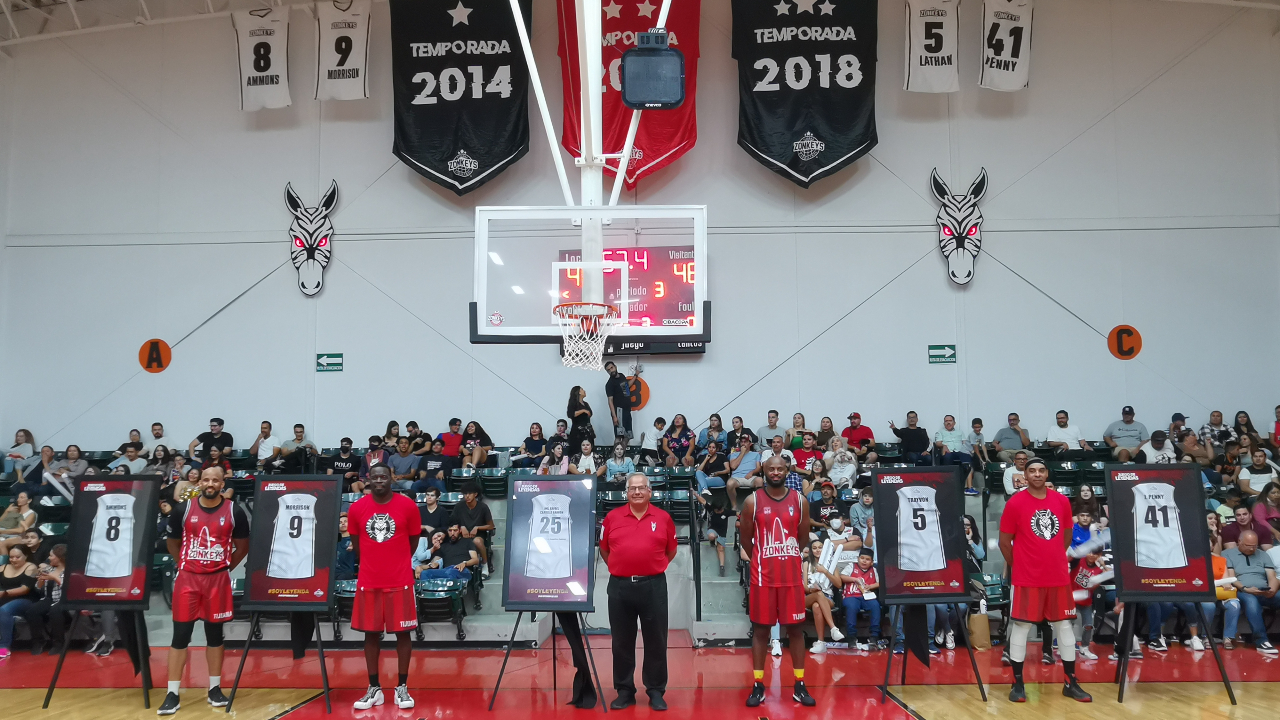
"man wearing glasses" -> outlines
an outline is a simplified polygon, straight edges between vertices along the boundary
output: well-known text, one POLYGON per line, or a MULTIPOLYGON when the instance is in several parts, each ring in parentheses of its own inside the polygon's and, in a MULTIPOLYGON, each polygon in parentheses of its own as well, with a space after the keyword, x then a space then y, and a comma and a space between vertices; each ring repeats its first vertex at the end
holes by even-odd
POLYGON ((189 444, 188 453, 193 460, 204 460, 210 447, 216 446, 226 454, 234 447, 232 434, 223 432, 224 420, 215 417, 210 420, 210 431, 201 434, 189 444))
POLYGON ((649 478, 642 473, 631 473, 626 480, 627 505, 614 509, 605 516, 599 545, 600 557, 606 562, 610 573, 608 589, 610 621, 614 662, 614 686, 619 696, 609 706, 618 711, 635 704, 636 687, 634 681, 636 633, 638 621, 644 644, 642 676, 652 710, 665 711, 668 707, 663 697, 668 679, 666 652, 668 625, 668 605, 665 572, 677 549, 675 526, 670 514, 650 504, 652 494, 649 478))

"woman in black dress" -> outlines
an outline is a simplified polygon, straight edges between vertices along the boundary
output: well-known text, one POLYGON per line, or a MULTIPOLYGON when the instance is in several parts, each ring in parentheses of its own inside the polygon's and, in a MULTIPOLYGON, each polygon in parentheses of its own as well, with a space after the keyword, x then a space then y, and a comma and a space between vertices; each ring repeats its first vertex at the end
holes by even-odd
POLYGON ((591 424, 592 410, 586 400, 586 391, 580 386, 573 386, 568 400, 567 411, 571 424, 571 429, 569 435, 569 441, 570 447, 576 449, 580 447, 583 439, 595 440, 595 432, 591 424))

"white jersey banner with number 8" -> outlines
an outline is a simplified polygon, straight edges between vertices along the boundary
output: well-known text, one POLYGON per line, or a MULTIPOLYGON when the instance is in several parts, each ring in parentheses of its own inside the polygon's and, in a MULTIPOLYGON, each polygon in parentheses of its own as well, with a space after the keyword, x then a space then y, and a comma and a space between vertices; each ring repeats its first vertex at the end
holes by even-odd
POLYGON ((906 69, 903 89, 914 92, 939 93, 955 92, 959 90, 957 51, 957 34, 959 0, 907 0, 906 5, 906 69))
POLYGON ((1020 90, 1028 86, 1031 54, 1033 0, 985 0, 983 15, 983 59, 979 83, 981 87, 1008 92, 1020 90))
POLYGON ((85 576, 97 578, 115 578, 129 576, 133 571, 132 557, 135 497, 127 494, 106 494, 97 497, 97 505, 85 567, 85 576))
POLYGON ((232 12, 232 19, 237 38, 240 81, 241 109, 247 111, 288 107, 291 103, 288 82, 288 33, 289 25, 288 8, 260 9, 232 12))
POLYGON ((317 69, 316 100, 355 100, 368 98, 367 66, 371 0, 323 0, 316 4, 317 28, 317 69))

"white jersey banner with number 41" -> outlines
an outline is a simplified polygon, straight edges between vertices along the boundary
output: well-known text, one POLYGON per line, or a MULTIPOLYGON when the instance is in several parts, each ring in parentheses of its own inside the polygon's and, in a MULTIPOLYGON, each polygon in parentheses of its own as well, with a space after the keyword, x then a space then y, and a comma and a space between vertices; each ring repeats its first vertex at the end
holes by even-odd
POLYGON ((1028 86, 1031 54, 1033 0, 985 0, 983 15, 983 59, 979 83, 981 87, 1008 92, 1020 90, 1028 86))
POLYGON ((240 82, 241 110, 248 111, 289 107, 291 103, 288 82, 288 8, 260 9, 233 12, 232 17, 237 39, 240 82))
POLYGON ((371 0, 322 0, 316 4, 318 42, 316 100, 355 100, 368 98, 367 63, 371 0))

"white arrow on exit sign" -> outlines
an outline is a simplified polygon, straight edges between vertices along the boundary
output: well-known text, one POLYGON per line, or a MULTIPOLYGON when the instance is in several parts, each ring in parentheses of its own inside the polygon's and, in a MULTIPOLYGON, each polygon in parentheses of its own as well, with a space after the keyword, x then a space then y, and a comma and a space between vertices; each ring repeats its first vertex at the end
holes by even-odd
POLYGON ((957 354, 955 345, 928 345, 928 362, 931 364, 955 364, 957 354))

